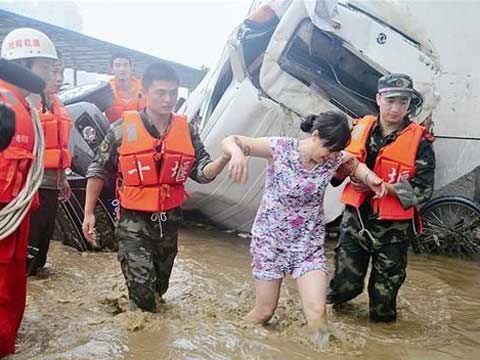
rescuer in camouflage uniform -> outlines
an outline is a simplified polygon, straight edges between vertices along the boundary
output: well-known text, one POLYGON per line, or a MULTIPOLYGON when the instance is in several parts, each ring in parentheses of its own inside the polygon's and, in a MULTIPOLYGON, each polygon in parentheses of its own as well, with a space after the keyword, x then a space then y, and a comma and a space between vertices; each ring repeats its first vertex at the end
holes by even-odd
MULTIPOLYGON (((366 274, 370 259, 372 259, 372 269, 368 286, 370 306, 370 319, 374 321, 392 322, 397 319, 396 302, 397 294, 406 277, 407 249, 410 241, 414 241, 419 224, 418 217, 408 220, 380 220, 372 208, 369 195, 358 209, 347 204, 340 226, 340 236, 335 251, 335 272, 328 289, 327 302, 333 304, 339 304, 352 299, 362 293, 366 274)), ((380 107, 380 114, 372 128, 366 142, 366 165, 373 170, 380 149, 396 141, 397 137, 411 122, 407 113, 409 106, 405 106, 405 112, 396 129, 384 129, 381 117, 383 112, 387 112, 385 100, 393 103, 397 99, 410 106, 410 99, 415 94, 410 77, 402 74, 391 74, 380 78, 378 86, 377 102, 380 107)), ((434 180, 435 158, 431 139, 427 133, 421 137, 415 160, 415 172, 413 178, 406 180, 401 180, 389 185, 389 193, 395 194, 403 209, 410 209, 427 200, 432 196, 434 180)), ((360 191, 367 191, 359 183, 352 179, 360 191)), ((334 179, 331 184, 338 186, 339 182, 334 179)), ((397 107, 395 115, 402 117, 397 107)))
MULTIPOLYGON (((155 312, 157 302, 164 301, 160 298, 167 291, 172 268, 177 251, 178 228, 181 218, 181 211, 179 207, 163 212, 154 212, 130 210, 120 206, 119 213, 119 221, 116 232, 119 247, 118 256, 127 285, 129 293, 131 311, 139 308, 144 311, 155 312)), ((169 96, 171 101, 167 107, 171 111, 176 101, 178 85, 178 79, 172 68, 161 64, 152 64, 145 72, 142 82, 147 103, 146 109, 140 113, 141 119, 145 128, 151 136, 160 139, 170 127, 167 113, 165 128, 162 134, 156 125, 149 118, 149 113, 152 100, 159 100, 149 95, 151 91, 155 91, 162 96, 169 96), (150 69, 156 66, 157 71, 160 67, 160 75, 150 69)), ((86 237, 92 239, 93 225, 88 218, 88 198, 92 191, 89 187, 91 179, 102 179, 102 183, 110 177, 116 176, 118 171, 119 148, 122 143, 122 127, 124 120, 120 119, 111 126, 100 146, 99 154, 88 170, 87 198, 84 224, 83 228, 86 237)), ((195 163, 189 174, 190 178, 200 183, 209 183, 220 172, 228 161, 224 156, 212 161, 204 147, 197 132, 189 125, 190 136, 195 153, 195 163)))

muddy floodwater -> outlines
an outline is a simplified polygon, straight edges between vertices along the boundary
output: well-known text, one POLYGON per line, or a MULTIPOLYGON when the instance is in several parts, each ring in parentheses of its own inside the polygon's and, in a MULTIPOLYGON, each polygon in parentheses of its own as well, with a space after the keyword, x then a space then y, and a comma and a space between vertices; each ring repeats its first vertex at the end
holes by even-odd
MULTIPOLYGON (((245 238, 223 232, 190 226, 180 231, 179 252, 172 276, 170 288, 156 314, 125 311, 127 306, 126 287, 114 253, 81 253, 53 241, 48 264, 48 271, 40 276, 29 278, 27 308, 17 342, 17 354, 9 358, 14 360, 67 359, 91 360, 126 359, 154 360, 159 359, 343 359, 371 360, 420 359, 480 359, 480 263, 447 258, 410 255, 407 279, 399 294, 399 321, 394 324, 373 324, 368 321, 368 300, 365 293, 339 311, 328 308, 332 334, 329 347, 321 353, 311 344, 306 333, 298 294, 294 282, 287 280, 283 286, 278 310, 268 327, 239 327, 238 321, 254 303, 253 281, 250 274, 249 240, 245 238)), ((327 243, 328 255, 332 260, 333 243, 327 243)))

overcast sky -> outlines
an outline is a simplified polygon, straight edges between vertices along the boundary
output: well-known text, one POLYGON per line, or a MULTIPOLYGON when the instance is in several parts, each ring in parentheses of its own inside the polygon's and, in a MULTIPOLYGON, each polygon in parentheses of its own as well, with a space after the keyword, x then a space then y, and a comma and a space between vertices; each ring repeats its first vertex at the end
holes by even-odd
POLYGON ((250 6, 251 0, 170 0, 108 1, 74 0, 79 5, 83 21, 83 30, 85 34, 104 40, 141 51, 169 60, 196 67, 203 65, 210 67, 214 65, 222 50, 228 35, 234 27, 244 19, 250 6))

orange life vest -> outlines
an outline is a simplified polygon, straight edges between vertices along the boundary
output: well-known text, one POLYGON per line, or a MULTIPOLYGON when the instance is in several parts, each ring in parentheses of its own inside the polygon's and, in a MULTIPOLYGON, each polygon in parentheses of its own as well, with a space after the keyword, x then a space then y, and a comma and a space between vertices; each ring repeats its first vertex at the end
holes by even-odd
POLYGON ((170 126, 166 134, 161 140, 151 136, 145 127, 139 113, 135 111, 129 111, 123 113, 122 142, 118 150, 119 156, 119 169, 120 177, 117 189, 121 206, 127 209, 150 212, 157 212, 164 211, 178 207, 183 203, 186 193, 184 186, 195 161, 195 152, 192 142, 188 124, 186 118, 173 113, 170 126))
POLYGON ((71 166, 71 156, 68 147, 69 140, 72 123, 69 115, 66 109, 56 96, 53 96, 53 110, 42 113, 42 108, 41 104, 37 107, 45 137, 44 169, 65 169, 71 166))
POLYGON ((18 194, 23 187, 34 156, 33 151, 35 140, 35 134, 29 106, 22 95, 17 88, 6 82, 0 80, 0 101, 9 105, 15 113, 16 119, 16 127, 13 139, 10 144, 4 151, 0 152, 0 205, 11 202, 18 194))
MULTIPOLYGON (((392 184, 396 183, 401 180, 408 181, 412 179, 415 173, 415 162, 420 142, 425 131, 423 127, 412 121, 406 128, 401 131, 393 142, 383 147, 378 154, 373 171, 387 183, 392 184)), ((379 219, 386 220, 405 220, 414 218, 414 208, 404 209, 400 202, 396 196, 387 195, 382 199, 371 200, 372 209, 377 214, 379 219)), ((352 140, 346 150, 356 156, 360 162, 365 162, 367 154, 367 143, 372 129, 376 121, 375 116, 366 116, 359 121, 352 131, 352 140)), ((360 207, 367 197, 367 193, 360 193, 354 190, 351 184, 347 184, 342 195, 342 202, 356 208, 360 207)))
POLYGON ((142 95, 141 90, 142 89, 140 81, 132 76, 131 81, 133 88, 131 97, 128 102, 125 102, 120 95, 117 82, 115 78, 111 79, 109 82, 113 90, 115 100, 113 105, 104 112, 111 124, 121 118, 124 111, 128 111, 132 110, 139 111, 143 110, 145 107, 145 101, 142 95))

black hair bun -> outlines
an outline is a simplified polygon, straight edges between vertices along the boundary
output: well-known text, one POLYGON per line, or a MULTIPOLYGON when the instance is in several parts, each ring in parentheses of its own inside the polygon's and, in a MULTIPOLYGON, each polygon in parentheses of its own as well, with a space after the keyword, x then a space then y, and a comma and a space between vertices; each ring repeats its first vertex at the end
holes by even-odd
POLYGON ((303 132, 310 133, 312 130, 314 121, 316 117, 315 115, 309 115, 303 120, 300 127, 303 132))

